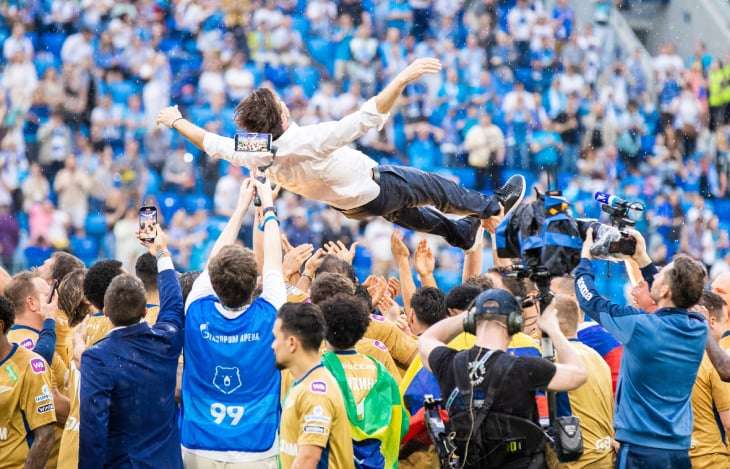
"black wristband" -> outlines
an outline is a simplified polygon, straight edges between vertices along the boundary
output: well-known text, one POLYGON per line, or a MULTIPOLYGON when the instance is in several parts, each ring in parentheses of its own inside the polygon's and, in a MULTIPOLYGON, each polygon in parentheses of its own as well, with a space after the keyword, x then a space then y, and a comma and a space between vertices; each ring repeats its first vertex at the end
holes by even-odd
POLYGON ((276 208, 274 206, 271 206, 264 208, 262 213, 262 217, 263 219, 268 212, 273 212, 274 215, 277 216, 276 208))

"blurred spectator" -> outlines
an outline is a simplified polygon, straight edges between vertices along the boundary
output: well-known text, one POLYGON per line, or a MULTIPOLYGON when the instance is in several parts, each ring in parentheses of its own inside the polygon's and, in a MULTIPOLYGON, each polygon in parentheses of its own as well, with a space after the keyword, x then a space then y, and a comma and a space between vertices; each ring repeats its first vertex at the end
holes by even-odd
POLYGON ((19 244, 20 238, 20 228, 17 219, 11 214, 10 205, 0 202, 0 262, 5 269, 9 271, 12 270, 13 260, 14 254, 19 244))
POLYGON ((38 139, 40 146, 39 157, 39 161, 49 179, 53 179, 62 166, 65 158, 71 153, 72 147, 72 134, 71 130, 64 122, 62 114, 55 110, 51 115, 49 120, 38 131, 38 139))
POLYGON ((66 64, 86 66, 91 63, 93 52, 92 42, 93 36, 92 30, 85 25, 79 32, 67 37, 63 44, 61 51, 61 57, 65 65, 66 64))
POLYGON ((465 137, 464 146, 468 153, 468 164, 475 168, 477 176, 476 185, 479 190, 484 190, 487 174, 491 176, 491 187, 499 187, 501 179, 501 167, 504 163, 505 153, 505 146, 504 135, 501 129, 492 123, 491 116, 487 113, 483 113, 478 125, 471 127, 465 137))
POLYGON ((54 189, 58 194, 58 208, 66 212, 70 215, 72 226, 77 229, 83 228, 88 210, 88 196, 92 186, 93 182, 89 176, 84 170, 77 168, 76 159, 73 155, 69 155, 66 159, 64 169, 58 172, 54 180, 54 189))
POLYGON ((215 214, 223 217, 230 218, 235 210, 238 200, 241 184, 243 180, 243 175, 240 168, 229 164, 227 174, 219 179, 216 186, 214 200, 215 214))
POLYGON ((195 182, 194 178, 193 161, 193 156, 182 148, 179 148, 166 158, 162 175, 164 183, 163 190, 183 193, 188 192, 193 188, 195 182))
MULTIPOLYGON (((122 263, 124 269, 129 272, 133 271, 136 259, 146 251, 140 244, 135 233, 139 232, 138 208, 131 207, 126 210, 122 219, 115 223, 113 231, 116 242, 114 258, 122 263)), ((172 237, 170 232, 170 241, 172 241, 172 237)))
POLYGON ((23 208, 24 212, 29 212, 32 206, 46 200, 50 193, 50 186, 48 180, 43 175, 41 167, 36 162, 30 166, 30 172, 28 176, 22 184, 23 208))
POLYGON ((3 56, 8 62, 18 56, 20 56, 22 62, 32 58, 34 50, 31 40, 26 35, 25 26, 20 22, 13 24, 12 34, 6 38, 3 44, 3 56))

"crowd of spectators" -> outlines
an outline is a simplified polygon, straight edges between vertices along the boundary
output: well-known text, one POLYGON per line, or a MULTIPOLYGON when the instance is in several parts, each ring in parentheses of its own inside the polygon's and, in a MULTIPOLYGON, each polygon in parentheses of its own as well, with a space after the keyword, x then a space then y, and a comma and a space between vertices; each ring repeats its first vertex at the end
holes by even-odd
MULTIPOLYGON (((200 270, 213 241, 235 206, 242 170, 210 158, 175 135, 152 124, 158 111, 171 102, 179 103, 191 121, 219 134, 233 135, 233 107, 256 86, 271 86, 281 95, 299 124, 337 119, 354 110, 415 57, 435 56, 444 64, 443 74, 409 86, 397 112, 382 131, 368 133, 357 145, 380 162, 396 161, 457 178, 463 185, 489 190, 515 171, 546 187, 545 169, 559 174, 554 180, 573 203, 576 215, 598 217, 600 208, 589 200, 596 189, 647 202, 647 209, 638 226, 648 234, 650 254, 660 263, 681 251, 702 260, 714 276, 730 269, 729 213, 730 125, 709 116, 707 74, 717 61, 700 43, 693 57, 680 57, 669 43, 655 56, 649 77, 637 52, 610 50, 609 31, 601 21, 578 25, 568 1, 559 0, 550 8, 535 0, 408 0, 372 1, 326 0, 176 1, 146 0, 131 2, 57 0, 52 2, 4 2, 0 9, 2 79, 0 83, 0 260, 12 271, 39 265, 55 250, 67 249, 89 264, 97 258, 117 258, 128 268, 141 251, 130 235, 136 228, 137 209, 142 203, 158 205, 176 265, 183 269, 200 270)), ((276 202, 292 245, 361 238, 354 266, 359 275, 394 268, 386 245, 394 228, 383 220, 354 225, 327 208, 285 193, 276 202)), ((458 283, 460 251, 435 245, 438 280, 448 286, 458 283)), ((251 220, 246 220, 241 237, 251 236, 251 220)))

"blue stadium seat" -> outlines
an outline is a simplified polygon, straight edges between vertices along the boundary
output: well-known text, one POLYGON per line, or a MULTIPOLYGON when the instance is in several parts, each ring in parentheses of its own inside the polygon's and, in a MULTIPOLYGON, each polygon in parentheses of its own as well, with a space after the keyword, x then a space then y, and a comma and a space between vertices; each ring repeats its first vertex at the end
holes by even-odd
POLYGON ((38 48, 47 51, 53 54, 56 58, 60 60, 60 54, 64 41, 65 43, 66 35, 62 33, 52 32, 43 33, 40 38, 39 45, 41 46, 38 48))
POLYGON ((730 199, 715 199, 712 204, 714 213, 718 216, 720 223, 730 224, 730 199))
POLYGON ((139 91, 137 86, 129 80, 124 80, 116 83, 110 84, 108 87, 108 91, 110 94, 114 103, 121 104, 126 104, 129 97, 135 94, 139 91))
POLYGON ((468 168, 457 168, 452 167, 439 170, 439 173, 443 172, 450 173, 458 178, 460 184, 468 188, 474 188, 476 185, 476 172, 474 168, 466 167, 468 168))
POLYGON ((292 29, 299 32, 302 38, 302 39, 306 39, 309 35, 309 23, 307 18, 300 16, 296 16, 292 18, 292 29))
POLYGON ((87 217, 85 223, 85 227, 86 233, 90 236, 99 237, 103 237, 107 232, 107 226, 105 216, 101 213, 97 212, 95 213, 90 213, 87 217))
POLYGON ((24 251, 24 255, 27 268, 39 267, 49 258, 50 258, 54 250, 50 247, 45 248, 37 246, 28 246, 24 251))
POLYGON ((150 168, 148 172, 148 178, 146 190, 146 193, 153 195, 159 193, 162 180, 158 172, 154 169, 150 168))
POLYGON ((314 67, 303 67, 297 68, 292 71, 293 79, 294 83, 302 87, 303 90, 307 97, 311 98, 319 87, 320 75, 319 71, 314 67))
POLYGON ((185 210, 189 213, 193 213, 199 210, 210 210, 212 206, 212 203, 209 197, 202 195, 196 195, 194 194, 186 196, 184 202, 184 206, 185 210))
POLYGON ((324 39, 318 38, 310 38, 307 42, 307 49, 314 60, 327 68, 328 72, 332 75, 334 71, 334 49, 331 43, 324 39))
POLYGON ((162 220, 167 223, 169 223, 173 216, 178 210, 183 208, 183 204, 179 195, 174 193, 165 193, 160 195, 160 205, 159 209, 162 216, 162 220))
POLYGON ((71 252, 80 259, 88 266, 93 264, 98 257, 99 247, 99 243, 95 238, 86 236, 88 237, 71 237, 70 244, 71 252))

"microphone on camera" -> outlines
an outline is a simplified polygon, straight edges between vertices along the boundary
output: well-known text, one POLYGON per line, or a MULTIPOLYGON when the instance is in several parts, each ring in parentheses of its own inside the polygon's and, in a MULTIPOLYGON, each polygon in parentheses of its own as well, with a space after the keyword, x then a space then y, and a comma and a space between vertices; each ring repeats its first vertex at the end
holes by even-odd
POLYGON ((598 202, 602 204, 608 205, 615 208, 619 208, 627 205, 629 203, 621 198, 617 196, 604 192, 598 191, 594 193, 594 199, 598 202))

